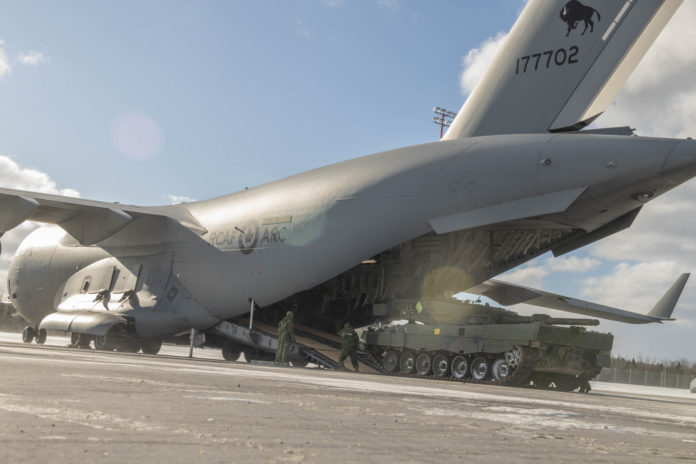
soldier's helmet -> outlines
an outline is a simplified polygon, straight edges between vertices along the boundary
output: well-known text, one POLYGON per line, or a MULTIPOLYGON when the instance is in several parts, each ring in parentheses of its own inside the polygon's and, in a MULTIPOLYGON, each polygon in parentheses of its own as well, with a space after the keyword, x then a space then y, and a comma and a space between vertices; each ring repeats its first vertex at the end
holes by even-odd
POLYGON ((344 329, 352 329, 352 328, 351 324, 347 322, 344 326, 344 329))
POLYGON ((286 315, 288 316, 286 317, 293 318, 294 318, 294 313, 292 311, 288 311, 286 315))

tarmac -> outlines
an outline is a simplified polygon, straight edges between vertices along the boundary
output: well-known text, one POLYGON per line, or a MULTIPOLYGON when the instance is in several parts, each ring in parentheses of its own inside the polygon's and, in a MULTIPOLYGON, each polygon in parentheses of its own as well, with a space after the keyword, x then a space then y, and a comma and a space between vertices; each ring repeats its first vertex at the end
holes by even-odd
POLYGON ((0 462, 144 462, 307 463, 538 462, 673 462, 696 459, 696 398, 681 393, 603 391, 598 383, 591 394, 568 393, 301 368, 279 368, 222 361, 217 350, 196 350, 189 360, 187 347, 163 347, 162 354, 154 356, 65 348, 63 340, 49 339, 49 346, 23 345, 18 334, 0 335, 0 462))

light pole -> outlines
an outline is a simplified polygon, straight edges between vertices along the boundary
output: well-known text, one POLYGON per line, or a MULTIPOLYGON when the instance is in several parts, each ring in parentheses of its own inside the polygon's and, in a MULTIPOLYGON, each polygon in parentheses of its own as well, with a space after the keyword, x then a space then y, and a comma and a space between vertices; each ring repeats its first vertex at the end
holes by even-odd
POLYGON ((433 123, 440 125, 441 131, 440 138, 442 138, 444 131, 444 127, 449 127, 452 123, 457 114, 457 113, 435 106, 432 111, 437 115, 433 117, 433 123))

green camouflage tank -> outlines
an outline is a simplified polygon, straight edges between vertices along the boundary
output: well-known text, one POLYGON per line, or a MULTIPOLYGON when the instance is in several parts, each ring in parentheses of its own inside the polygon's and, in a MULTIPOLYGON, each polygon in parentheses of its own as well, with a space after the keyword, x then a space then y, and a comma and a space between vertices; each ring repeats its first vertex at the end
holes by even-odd
POLYGON ((587 330, 585 326, 599 325, 596 319, 577 319, 555 318, 542 314, 523 316, 505 309, 451 299, 449 300, 397 301, 383 305, 374 305, 373 313, 384 320, 407 320, 405 324, 393 324, 369 329, 362 334, 366 350, 382 367, 385 372, 406 375, 448 377, 457 380, 498 383, 502 385, 533 386, 569 391, 578 388, 597 375, 603 366, 608 368, 614 335, 587 330))

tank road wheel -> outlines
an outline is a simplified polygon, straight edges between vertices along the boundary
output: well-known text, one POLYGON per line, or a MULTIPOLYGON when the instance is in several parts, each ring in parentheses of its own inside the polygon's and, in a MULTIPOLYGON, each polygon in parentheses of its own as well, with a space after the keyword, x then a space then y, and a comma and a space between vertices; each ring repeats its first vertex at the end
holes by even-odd
POLYGON ((504 354, 505 360, 510 367, 514 368, 520 365, 522 355, 519 349, 515 348, 504 354))
POLYGON ((495 380, 501 385, 508 385, 513 372, 513 369, 504 358, 498 358, 493 362, 492 369, 492 374, 495 380))
POLYGON ((406 374, 410 374, 414 372, 415 366, 415 354, 409 351, 404 351, 401 356, 399 362, 399 366, 402 373, 406 374))
POLYGON ((429 375, 431 372, 432 363, 432 359, 429 353, 420 353, 416 359, 416 370, 419 375, 424 376, 429 375))
POLYGON ((143 354, 153 355, 157 355, 161 348, 162 344, 161 340, 151 340, 153 341, 144 342, 141 347, 143 354))
POLYGON ((490 374, 490 368, 488 360, 483 357, 479 356, 474 358, 471 365, 471 374, 473 379, 479 381, 485 380, 489 378, 490 374))
POLYGON ((29 326, 28 326, 24 328, 22 336, 23 343, 30 343, 34 340, 35 334, 34 328, 29 326))
POLYGON ((433 358, 432 365, 432 370, 435 375, 439 377, 443 377, 447 376, 450 372, 450 364, 449 357, 443 354, 438 354, 433 358))
POLYGON ((399 354, 394 350, 388 350, 385 355, 382 361, 383 366, 386 371, 391 373, 395 371, 399 366, 399 354))
POLYGON ((451 368, 452 374, 456 379, 463 379, 468 373, 468 362, 465 356, 459 355, 452 360, 451 368))
POLYGON ((35 339, 36 343, 41 345, 45 343, 47 337, 47 333, 46 329, 40 329, 36 332, 35 339))
POLYGON ((221 351, 222 351, 222 355, 224 360, 229 361, 234 361, 238 360, 241 354, 241 351, 233 348, 234 347, 228 346, 224 346, 221 351))

